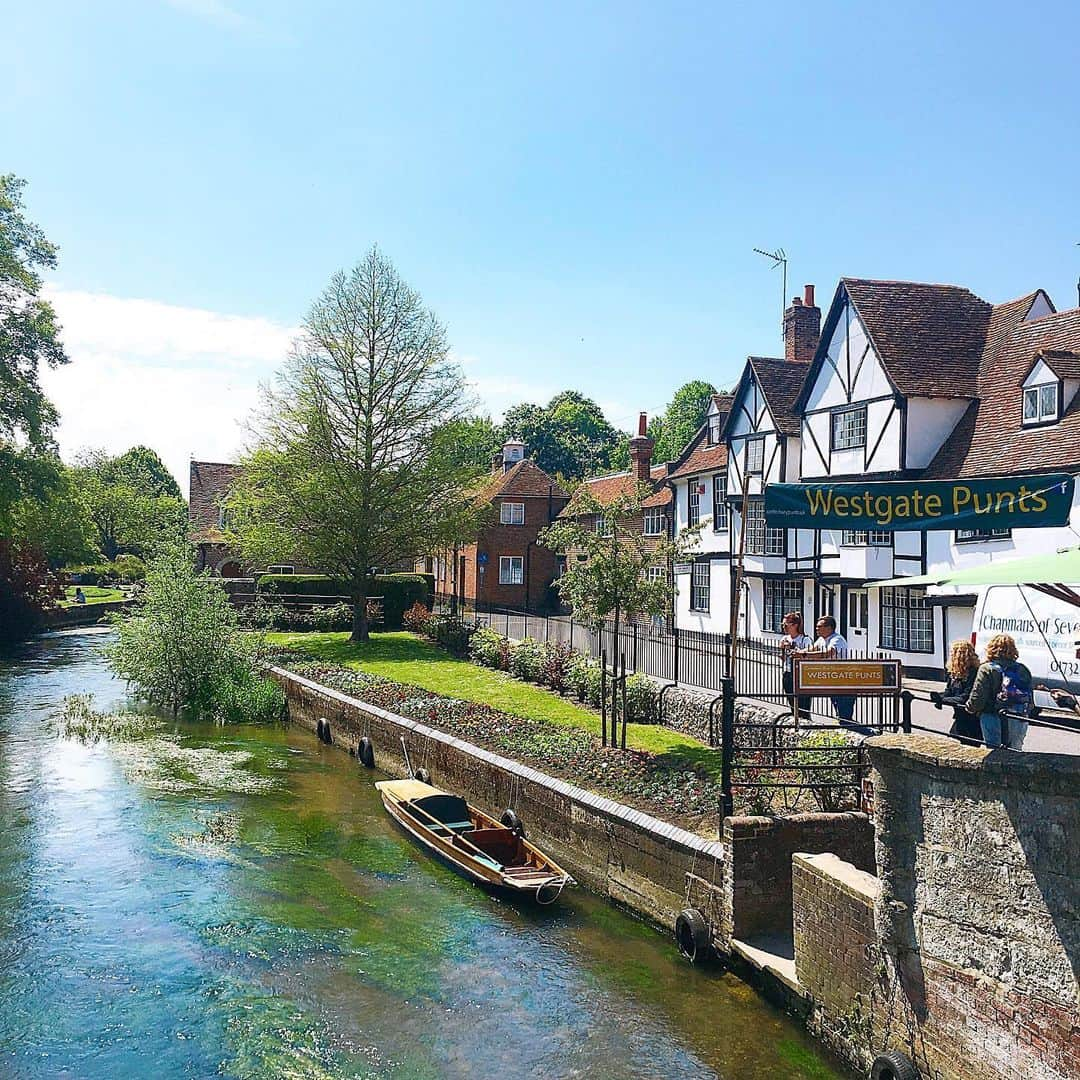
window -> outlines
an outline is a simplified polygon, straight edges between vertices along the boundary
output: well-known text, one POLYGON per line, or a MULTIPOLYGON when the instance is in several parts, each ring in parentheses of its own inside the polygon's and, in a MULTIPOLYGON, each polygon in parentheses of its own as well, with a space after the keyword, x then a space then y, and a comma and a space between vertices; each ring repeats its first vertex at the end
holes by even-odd
POLYGON ((704 493, 705 485, 699 477, 692 477, 688 484, 688 525, 693 526, 698 524, 700 520, 700 511, 701 497, 704 493))
POLYGON ((832 415, 832 450, 859 448, 864 447, 866 442, 867 414, 865 405, 857 407, 834 411, 832 415))
POLYGON ((764 579, 764 598, 763 629, 767 632, 782 632, 783 617, 790 611, 802 612, 803 602, 803 588, 801 580, 779 579, 764 579))
POLYGON ((956 530, 955 536, 956 542, 978 542, 1009 538, 1011 534, 1011 528, 1000 528, 998 529, 986 529, 956 530))
POLYGON ((785 555, 785 529, 779 528, 767 527, 765 523, 764 501, 758 498, 748 500, 747 506, 746 537, 745 551, 749 554, 762 555, 785 555))
POLYGON ((822 586, 819 591, 819 596, 818 617, 834 614, 835 600, 835 596, 833 590, 826 586, 822 586))
POLYGON ((888 531, 872 530, 842 530, 841 546, 862 546, 891 547, 892 543, 891 535, 888 531))
POLYGON ((281 564, 267 566, 267 574, 277 574, 290 575, 295 573, 295 568, 293 565, 281 564))
POLYGON ((597 534, 603 537, 610 537, 614 536, 613 522, 604 515, 598 515, 595 520, 595 530, 597 534))
POLYGON ((499 563, 499 584, 523 585, 523 556, 500 556, 499 563))
POLYGON ((500 520, 502 524, 511 525, 524 525, 524 516, 525 504, 518 502, 502 502, 500 508, 500 520))
POLYGON ((651 566, 645 568, 644 574, 646 581, 651 582, 663 581, 667 580, 667 569, 663 566, 651 566))
POLYGON ((904 651, 928 653, 933 652, 933 609, 927 605, 924 590, 908 587, 887 587, 881 589, 880 606, 881 625, 880 632, 880 645, 884 648, 891 648, 904 651))
POLYGON ((658 507, 649 507, 644 509, 644 534, 648 536, 658 536, 663 534, 664 518, 663 510, 658 507))
POLYGON ((713 490, 712 494, 713 508, 713 531, 726 531, 728 527, 728 508, 726 502, 726 475, 716 473, 713 477, 713 490))
POLYGON ((224 506, 220 506, 218 516, 218 527, 226 532, 230 527, 231 521, 231 513, 228 508, 224 506))
POLYGON ((709 417, 708 422, 708 445, 718 445, 721 441, 723 417, 720 414, 716 414, 709 417))
POLYGON ((691 582, 690 610, 701 612, 708 612, 710 605, 710 581, 711 563, 706 561, 698 561, 693 564, 691 582))
POLYGON ((1023 424, 1035 424, 1048 422, 1058 419, 1059 403, 1058 384, 1051 383, 1024 389, 1023 397, 1023 424))
POLYGON ((759 475, 763 473, 764 467, 764 437, 756 437, 747 440, 745 452, 745 471, 747 475, 759 475))

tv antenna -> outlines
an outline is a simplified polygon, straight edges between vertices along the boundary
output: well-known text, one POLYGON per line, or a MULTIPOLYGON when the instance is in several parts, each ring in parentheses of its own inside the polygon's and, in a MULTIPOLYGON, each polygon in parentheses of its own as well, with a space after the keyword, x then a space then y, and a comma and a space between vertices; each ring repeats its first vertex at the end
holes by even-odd
POLYGON ((773 252, 755 247, 754 252, 773 260, 772 269, 782 267, 782 298, 781 311, 783 316, 787 301, 787 274, 788 260, 784 249, 779 247, 773 252))

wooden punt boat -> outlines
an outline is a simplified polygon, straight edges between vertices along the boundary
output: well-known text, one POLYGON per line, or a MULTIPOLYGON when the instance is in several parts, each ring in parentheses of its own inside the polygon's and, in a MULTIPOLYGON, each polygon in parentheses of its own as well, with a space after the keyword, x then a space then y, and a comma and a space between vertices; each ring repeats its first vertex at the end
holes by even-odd
POLYGON ((413 778, 376 782, 376 787, 389 814, 413 837, 470 879, 482 885, 532 897, 540 904, 552 904, 565 887, 574 883, 570 875, 515 831, 466 803, 465 799, 413 778))

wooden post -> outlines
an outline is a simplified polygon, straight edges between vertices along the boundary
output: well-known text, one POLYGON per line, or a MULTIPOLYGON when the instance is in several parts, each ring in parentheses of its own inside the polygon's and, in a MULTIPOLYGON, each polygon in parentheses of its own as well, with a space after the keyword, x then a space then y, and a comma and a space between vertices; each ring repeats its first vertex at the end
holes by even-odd
POLYGON ((601 726, 602 746, 607 746, 607 707, 606 658, 606 650, 601 650, 601 726))
POLYGON ((744 563, 749 493, 749 477, 745 472, 745 459, 744 461, 743 490, 739 545, 733 595, 731 599, 730 646, 728 678, 734 680, 736 673, 736 666, 738 642, 738 627, 744 575, 744 563))
POLYGON ((622 700, 622 720, 621 743, 621 749, 626 750, 627 730, 627 690, 626 681, 627 679, 625 655, 621 655, 621 676, 622 700))

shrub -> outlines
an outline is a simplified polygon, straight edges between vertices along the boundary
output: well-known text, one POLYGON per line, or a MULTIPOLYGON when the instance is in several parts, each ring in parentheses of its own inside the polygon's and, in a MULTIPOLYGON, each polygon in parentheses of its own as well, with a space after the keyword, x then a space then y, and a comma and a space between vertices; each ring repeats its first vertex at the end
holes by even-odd
POLYGON ((432 615, 425 605, 417 602, 404 613, 402 620, 403 627, 410 632, 423 635, 427 633, 432 615))
POLYGON ((543 646, 537 640, 526 638, 511 646, 509 670, 517 677, 529 681, 535 682, 539 680, 544 660, 543 646))
POLYGON ((586 702, 588 695, 589 670, 593 663, 585 654, 574 651, 568 666, 566 680, 569 691, 575 695, 580 702, 586 702))
POLYGON ((567 686, 567 680, 573 652, 568 644, 561 642, 548 642, 543 646, 540 682, 561 694, 566 692, 567 686))
POLYGON ((801 773, 801 782, 807 785, 816 803, 823 812, 832 812, 847 808, 851 803, 859 783, 858 746, 844 731, 818 730, 806 734, 799 749, 794 754, 795 763, 801 773))
POLYGON ((280 721, 285 717, 285 698, 280 686, 275 682, 256 673, 249 666, 238 666, 218 680, 213 689, 213 716, 219 723, 266 723, 280 721))
POLYGON ((473 661, 487 667, 498 669, 504 667, 503 660, 508 654, 508 643, 505 638, 489 627, 481 627, 474 633, 470 642, 469 655, 473 661))
MULTIPOLYGON (((368 596, 383 598, 385 629, 401 629, 403 614, 417 603, 425 604, 427 597, 427 584, 423 575, 402 573, 376 576, 368 580, 368 596)), ((309 596, 350 596, 351 588, 347 582, 325 575, 267 574, 259 577, 256 586, 259 592, 274 591, 283 595, 291 594, 309 596)))
POLYGON ((121 581, 129 583, 144 579, 146 575, 146 567, 142 559, 132 554, 125 554, 117 557, 113 564, 116 574, 121 581))
POLYGON ((306 620, 313 630, 324 632, 343 630, 351 628, 353 617, 352 605, 345 602, 339 602, 335 604, 315 606, 306 614, 306 620))
POLYGON ((593 663, 588 666, 585 676, 585 702, 593 708, 600 708, 603 684, 602 673, 599 664, 593 663))
POLYGON ((626 707, 628 720, 640 723, 653 723, 657 718, 658 689, 651 679, 641 674, 627 676, 626 685, 626 707))
POLYGON ((471 639, 477 631, 477 624, 466 622, 456 616, 442 614, 431 616, 428 623, 427 635, 435 642, 455 655, 464 656, 469 654, 471 639))

